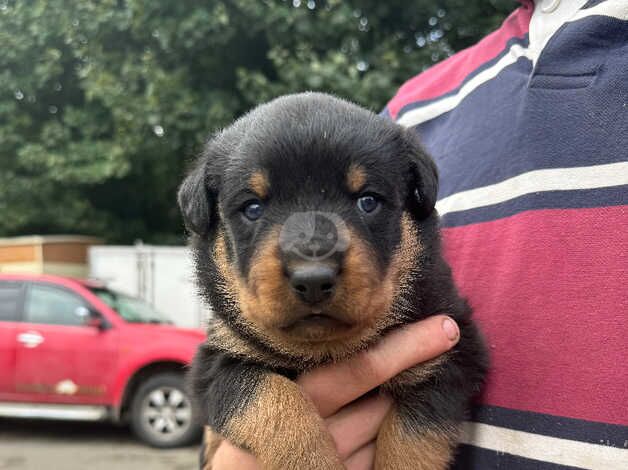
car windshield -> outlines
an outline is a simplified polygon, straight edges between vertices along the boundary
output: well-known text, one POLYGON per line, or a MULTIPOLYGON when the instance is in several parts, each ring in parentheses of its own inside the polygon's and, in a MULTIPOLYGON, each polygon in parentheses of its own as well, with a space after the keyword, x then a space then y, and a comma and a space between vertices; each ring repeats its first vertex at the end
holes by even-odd
POLYGON ((90 290, 109 306, 113 309, 125 320, 129 322, 138 323, 172 324, 172 322, 166 318, 166 316, 156 310, 143 300, 113 291, 109 289, 101 288, 91 288, 90 290))

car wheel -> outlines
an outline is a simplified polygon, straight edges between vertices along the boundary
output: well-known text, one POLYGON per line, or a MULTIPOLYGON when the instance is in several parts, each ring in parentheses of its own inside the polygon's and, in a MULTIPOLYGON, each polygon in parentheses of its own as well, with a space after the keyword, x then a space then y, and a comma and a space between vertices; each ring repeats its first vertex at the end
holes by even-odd
POLYGON ((201 428, 194 418, 190 398, 185 388, 183 376, 178 374, 170 373, 163 373, 151 377, 141 384, 132 400, 131 409, 131 427, 135 434, 143 441, 152 446, 160 448, 172 448, 191 444, 200 437, 201 428))

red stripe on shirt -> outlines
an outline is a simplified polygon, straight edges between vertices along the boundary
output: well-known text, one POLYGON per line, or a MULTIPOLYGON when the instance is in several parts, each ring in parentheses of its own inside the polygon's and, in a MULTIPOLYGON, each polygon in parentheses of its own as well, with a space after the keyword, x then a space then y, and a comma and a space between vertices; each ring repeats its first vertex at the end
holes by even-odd
POLYGON ((628 277, 628 205, 607 208, 544 210, 526 212, 507 218, 478 224, 443 229, 446 256, 452 265, 456 281, 473 306, 476 318, 487 338, 492 358, 492 368, 482 400, 485 404, 581 419, 628 425, 628 340, 628 297, 625 284, 628 277))
POLYGON ((531 16, 534 8, 531 1, 526 1, 507 18, 499 29, 490 34, 475 45, 456 54, 406 82, 399 90, 393 99, 388 103, 387 108, 392 118, 396 119, 400 109, 409 103, 436 98, 459 87, 467 76, 483 64, 497 57, 504 49, 508 40, 514 37, 523 37, 528 31, 531 16))

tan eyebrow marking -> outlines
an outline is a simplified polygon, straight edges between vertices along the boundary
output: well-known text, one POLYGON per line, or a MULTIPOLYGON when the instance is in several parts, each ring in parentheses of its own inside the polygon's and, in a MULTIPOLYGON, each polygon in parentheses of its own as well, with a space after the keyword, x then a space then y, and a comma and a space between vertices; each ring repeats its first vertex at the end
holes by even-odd
POLYGON ((260 199, 264 199, 268 196, 270 188, 270 184, 266 175, 262 170, 258 170, 251 175, 249 179, 249 185, 253 192, 257 194, 260 199))
POLYGON ((355 193, 359 191, 363 187, 366 182, 367 178, 366 172, 363 167, 356 164, 352 163, 349 168, 346 178, 346 182, 347 186, 351 192, 355 193))

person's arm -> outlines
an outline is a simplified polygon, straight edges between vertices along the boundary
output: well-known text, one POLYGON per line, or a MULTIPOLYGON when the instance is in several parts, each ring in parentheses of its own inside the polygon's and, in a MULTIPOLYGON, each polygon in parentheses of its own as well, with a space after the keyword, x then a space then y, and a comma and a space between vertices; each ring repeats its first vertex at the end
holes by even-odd
MULTIPOLYGON (((323 418, 336 446, 339 455, 348 470, 364 470, 372 468, 375 452, 375 441, 379 429, 390 407, 390 400, 382 395, 365 395, 370 391, 411 366, 434 358, 447 351, 456 344, 459 338, 459 331, 455 322, 448 317, 440 315, 432 317, 392 332, 374 347, 344 362, 320 367, 298 378, 297 382, 311 399, 323 418)), ((250 454, 224 440, 214 455, 211 470, 259 470, 256 459, 250 454)))

